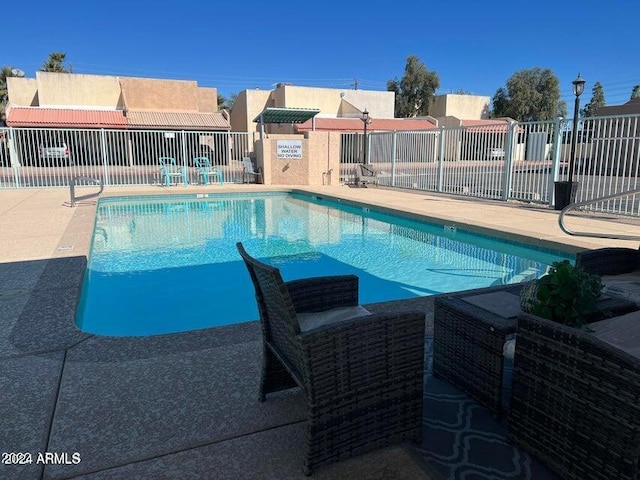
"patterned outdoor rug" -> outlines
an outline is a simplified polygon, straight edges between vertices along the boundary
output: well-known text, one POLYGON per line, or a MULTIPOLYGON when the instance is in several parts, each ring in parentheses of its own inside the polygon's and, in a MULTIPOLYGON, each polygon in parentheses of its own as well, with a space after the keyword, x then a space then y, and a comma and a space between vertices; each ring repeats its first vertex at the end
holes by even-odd
POLYGON ((445 381, 435 378, 431 375, 432 349, 432 341, 429 337, 426 343, 426 361, 425 365, 426 379, 423 432, 421 446, 415 448, 416 455, 424 462, 427 471, 438 480, 561 480, 558 476, 551 472, 534 458, 506 441, 506 419, 496 420, 490 411, 479 405, 468 396, 445 381))

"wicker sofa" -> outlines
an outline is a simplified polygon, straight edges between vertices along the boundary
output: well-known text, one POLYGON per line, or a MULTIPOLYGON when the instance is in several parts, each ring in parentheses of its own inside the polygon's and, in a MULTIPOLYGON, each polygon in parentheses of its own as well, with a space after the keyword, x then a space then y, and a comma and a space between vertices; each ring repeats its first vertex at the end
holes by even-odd
POLYGON ((576 265, 582 267, 586 272, 601 275, 604 286, 603 293, 613 295, 619 298, 624 298, 640 305, 640 249, 624 248, 619 247, 615 248, 603 248, 581 252, 576 255, 576 265))
POLYGON ((602 276, 623 274, 630 273, 640 270, 640 249, 636 249, 620 247, 609 247, 580 252, 576 256, 576 266, 579 266, 589 273, 597 274, 602 276))
MULTIPOLYGON (((508 438, 539 458, 563 478, 569 480, 633 480, 637 479, 640 454, 640 358, 600 339, 596 334, 562 325, 528 314, 519 316, 518 338, 515 353, 512 391, 508 422, 508 438)), ((637 336, 640 323, 636 311, 633 325, 637 336)), ((611 318, 598 323, 617 321, 611 318)))
POLYGON ((263 364, 259 401, 264 401, 267 394, 298 386, 305 392, 308 409, 308 429, 304 473, 309 475, 316 466, 410 439, 419 441, 421 436, 424 368, 425 312, 405 311, 371 314, 358 305, 358 277, 353 275, 318 277, 283 283, 279 270, 254 259, 239 242, 237 246, 254 284, 263 334, 263 364), (338 318, 342 312, 350 312, 351 317, 338 318))

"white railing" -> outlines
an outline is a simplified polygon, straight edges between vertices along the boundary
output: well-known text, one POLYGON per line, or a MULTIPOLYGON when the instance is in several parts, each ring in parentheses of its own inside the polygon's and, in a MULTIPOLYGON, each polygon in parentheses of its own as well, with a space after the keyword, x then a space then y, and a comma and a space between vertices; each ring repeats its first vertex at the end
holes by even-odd
POLYGON ((72 179, 70 185, 70 199, 69 203, 70 207, 76 207, 78 200, 87 200, 87 199, 100 196, 104 190, 104 186, 100 179, 94 179, 96 178, 78 176, 72 179), (94 192, 86 195, 81 196, 77 196, 74 189, 82 183, 88 184, 100 187, 99 188, 98 192, 94 192))
MULTIPOLYGON (((580 185, 575 199, 579 202, 585 202, 600 197, 636 190, 640 187, 638 180, 640 165, 640 116, 618 116, 616 117, 594 117, 581 120, 578 129, 579 133, 576 151, 576 179, 580 185)), ((623 214, 639 215, 640 207, 637 194, 604 200, 584 207, 585 209, 623 214)), ((569 156, 567 151, 566 160, 569 156)))
POLYGON ((589 237, 592 238, 616 239, 621 240, 640 240, 640 236, 636 235, 629 235, 613 233, 592 232, 582 231, 576 231, 566 226, 564 222, 564 217, 568 212, 588 206, 589 203, 596 203, 604 201, 615 200, 624 196, 635 195, 640 194, 640 189, 634 189, 634 190, 613 194, 587 201, 572 203, 563 208, 558 217, 558 223, 561 230, 569 235, 589 237))
MULTIPOLYGON (((381 185, 502 200, 517 200, 554 205, 554 181, 567 180, 573 130, 571 120, 559 120, 548 122, 509 123, 503 122, 470 127, 443 127, 431 130, 402 132, 375 132, 367 135, 367 161, 380 172, 379 181, 381 185)), ((77 129, 0 128, 0 188, 68 187, 72 178, 79 176, 99 178, 105 186, 162 184, 165 180, 160 174, 159 157, 170 157, 184 170, 190 183, 202 182, 192 159, 202 155, 221 168, 225 182, 238 183, 243 181, 242 158, 253 153, 254 147, 252 134, 236 132, 145 130, 77 129)), ((575 179, 579 184, 576 200, 580 202, 637 189, 640 170, 640 115, 594 117, 578 120, 575 179)), ((344 132, 341 136, 340 181, 347 183, 354 181, 356 164, 364 161, 364 134, 344 132)), ((593 211, 636 216, 640 216, 640 200, 636 194, 589 204, 586 208, 593 211)))
POLYGON ((62 129, 8 128, 0 130, 0 188, 61 187, 69 186, 72 178, 79 176, 97 178, 101 180, 105 186, 162 184, 165 178, 160 175, 159 157, 173 157, 177 166, 184 168, 190 183, 202 182, 192 160, 197 157, 208 157, 213 165, 220 166, 225 183, 241 183, 243 178, 242 158, 253 153, 253 143, 247 133, 229 132, 87 129, 62 129))
MULTIPOLYGON (((379 172, 380 185, 463 195, 500 200, 515 200, 554 205, 554 182, 567 180, 572 134, 572 121, 560 119, 547 122, 507 123, 503 122, 470 127, 443 127, 431 130, 408 132, 376 132, 368 134, 368 162, 379 172)), ((574 180, 579 184, 576 201, 585 201, 608 195, 637 189, 640 170, 640 116, 618 116, 614 117, 595 117, 579 120, 574 180)), ((341 181, 352 182, 356 164, 363 161, 362 148, 363 134, 343 134, 343 145, 356 145, 360 148, 352 148, 347 156, 343 150, 341 160, 341 181)), ((634 195, 589 204, 588 210, 624 215, 640 216, 640 200, 634 195)))

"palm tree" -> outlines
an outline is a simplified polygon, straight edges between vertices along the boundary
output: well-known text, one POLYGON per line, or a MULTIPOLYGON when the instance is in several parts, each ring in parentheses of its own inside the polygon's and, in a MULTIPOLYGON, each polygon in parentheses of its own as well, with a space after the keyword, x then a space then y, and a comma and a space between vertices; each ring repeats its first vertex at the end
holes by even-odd
POLYGON ((66 58, 66 54, 61 52, 54 52, 49 54, 49 57, 41 67, 40 71, 51 72, 55 72, 68 73, 69 71, 63 64, 66 58))
POLYGON ((8 100, 7 77, 14 76, 12 72, 13 68, 9 66, 2 66, 0 73, 0 105, 3 110, 8 100))

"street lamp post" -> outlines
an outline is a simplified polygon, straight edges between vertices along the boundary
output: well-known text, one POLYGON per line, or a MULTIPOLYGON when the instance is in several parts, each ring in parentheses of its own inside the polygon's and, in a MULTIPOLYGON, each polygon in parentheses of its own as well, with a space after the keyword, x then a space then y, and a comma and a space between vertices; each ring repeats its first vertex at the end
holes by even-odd
POLYGON ((568 181, 571 187, 573 186, 573 177, 576 160, 576 151, 578 132, 578 122, 580 101, 579 97, 583 93, 586 81, 578 73, 578 77, 572 82, 573 86, 573 91, 575 98, 572 140, 570 154, 570 160, 568 176, 568 181))
POLYGON ((572 203, 575 197, 575 192, 577 184, 573 181, 576 159, 576 151, 578 132, 579 108, 580 104, 579 97, 583 93, 586 81, 578 73, 578 77, 572 82, 573 86, 573 92, 575 97, 572 138, 569 162, 568 178, 567 181, 555 181, 555 203, 554 208, 557 210, 562 210, 568 205, 572 203))
POLYGON ((361 119, 363 122, 364 126, 363 149, 363 164, 367 164, 367 127, 368 125, 371 121, 369 114, 369 113, 366 109, 362 112, 362 116, 361 119))

